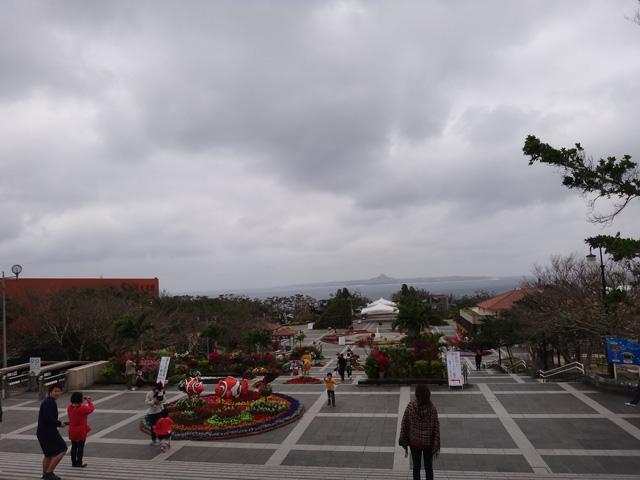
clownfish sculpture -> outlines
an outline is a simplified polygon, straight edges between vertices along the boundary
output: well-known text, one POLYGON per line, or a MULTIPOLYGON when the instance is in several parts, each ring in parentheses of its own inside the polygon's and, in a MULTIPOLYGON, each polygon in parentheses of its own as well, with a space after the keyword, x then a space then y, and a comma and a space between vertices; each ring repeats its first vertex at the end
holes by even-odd
POLYGON ((228 400, 232 398, 238 398, 242 393, 244 391, 248 390, 248 383, 246 379, 240 381, 232 377, 227 377, 223 380, 220 380, 214 391, 216 396, 228 400))
POLYGON ((204 385, 199 377, 194 377, 196 378, 190 377, 185 383, 185 391, 190 399, 192 398, 200 396, 204 389, 204 385))

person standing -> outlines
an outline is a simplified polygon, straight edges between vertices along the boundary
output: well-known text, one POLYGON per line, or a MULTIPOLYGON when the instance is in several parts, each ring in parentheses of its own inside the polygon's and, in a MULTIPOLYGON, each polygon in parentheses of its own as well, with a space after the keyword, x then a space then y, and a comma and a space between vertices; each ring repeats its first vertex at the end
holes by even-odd
MULTIPOLYGON (((626 401, 625 405, 636 407, 634 406, 637 406, 640 401, 640 383, 639 383, 634 390, 632 394, 632 398, 627 402, 626 401)), ((1 420, 1 410, 0 412, 0 422, 1 420)))
POLYGON ((136 376, 137 368, 135 363, 130 355, 125 364, 126 388, 132 391, 137 389, 134 386, 134 381, 136 376))
POLYGON ((339 382, 335 381, 332 377, 332 373, 328 373, 324 380, 327 389, 328 401, 328 405, 333 405, 335 408, 335 386, 339 385, 339 382))
POLYGON ((169 409, 164 408, 161 413, 159 419, 153 427, 153 431, 157 434, 161 448, 162 452, 166 452, 164 451, 171 448, 171 437, 173 420, 169 416, 169 409))
POLYGON ((88 432, 90 431, 87 421, 87 416, 94 411, 94 406, 89 396, 83 397, 82 392, 74 392, 71 396, 67 411, 69 423, 68 430, 68 436, 72 443, 71 454, 72 467, 78 467, 83 468, 87 466, 83 461, 84 448, 88 432), (87 400, 87 405, 83 405, 84 400, 87 400))
POLYGON ((146 404, 150 407, 147 416, 147 423, 148 423, 151 435, 151 445, 155 445, 157 442, 157 435, 153 428, 160 417, 163 407, 163 403, 164 399, 162 387, 154 383, 150 383, 150 390, 146 396, 146 404))
POLYGON ((345 359, 343 354, 341 353, 338 358, 337 363, 338 361, 338 371, 340 375, 342 381, 346 380, 345 379, 344 376, 347 363, 346 359, 345 359))
POLYGON ((60 386, 56 385, 51 385, 48 390, 48 395, 41 404, 39 412, 37 430, 37 437, 44 455, 42 463, 43 473, 42 479, 47 480, 60 480, 59 476, 55 475, 54 470, 66 453, 68 447, 57 429, 66 426, 65 422, 59 421, 58 416, 58 410, 56 401, 60 397, 62 392, 60 386))
POLYGON ((476 370, 481 370, 482 360, 482 353, 480 349, 477 349, 475 355, 476 370))
POLYGON ((352 367, 353 361, 351 352, 350 351, 347 353, 346 362, 346 371, 348 375, 348 378, 351 378, 352 372, 352 367))
POLYGON ((423 457, 427 480, 434 480, 433 459, 438 457, 440 449, 440 428, 437 410, 431 401, 431 393, 427 384, 420 384, 416 386, 415 399, 407 405, 403 416, 399 438, 399 445, 405 449, 410 448, 413 462, 413 480, 420 480, 421 461, 423 457))

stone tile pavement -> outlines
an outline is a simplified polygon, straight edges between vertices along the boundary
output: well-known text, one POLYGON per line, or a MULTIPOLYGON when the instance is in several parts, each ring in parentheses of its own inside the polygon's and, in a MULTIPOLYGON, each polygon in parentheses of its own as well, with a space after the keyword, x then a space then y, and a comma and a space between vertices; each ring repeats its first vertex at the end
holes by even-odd
MULTIPOLYGON (((94 401, 97 410, 90 416, 91 429, 85 451, 86 470, 72 468, 66 456, 56 471, 63 479, 245 479, 404 479, 411 478, 409 462, 397 442, 400 417, 413 393, 413 387, 365 387, 356 385, 361 372, 354 372, 354 379, 344 381, 336 390, 336 407, 327 406, 325 390, 319 385, 284 385, 285 376, 275 381, 275 391, 294 396, 304 403, 307 411, 300 420, 273 431, 249 437, 211 442, 175 441, 167 454, 149 444, 149 438, 139 430, 139 421, 146 411, 144 401, 145 391, 126 392, 121 386, 96 386, 85 391, 94 401)), ((441 421, 442 451, 434 466, 437 479, 640 479, 640 410, 625 406, 626 397, 598 392, 578 383, 544 384, 519 376, 471 370, 470 387, 463 390, 434 385, 432 397, 441 421)), ((41 476, 41 456, 35 433, 39 403, 36 393, 29 393, 3 401, 4 417, 0 442, 0 479, 35 479, 41 476)), ((334 359, 324 367, 314 367, 311 374, 320 377, 334 368, 334 359)), ((64 393, 58 401, 61 418, 65 415, 70 393, 64 393)), ((184 394, 170 388, 166 399, 171 402, 184 394)), ((338 346, 325 347, 325 355, 331 360, 338 346)))

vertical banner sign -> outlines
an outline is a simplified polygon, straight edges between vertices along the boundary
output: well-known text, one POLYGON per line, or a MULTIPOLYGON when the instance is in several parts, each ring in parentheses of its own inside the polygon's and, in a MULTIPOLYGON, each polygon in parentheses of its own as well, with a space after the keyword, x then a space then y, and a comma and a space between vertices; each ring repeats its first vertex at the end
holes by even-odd
POLYGON ((341 336, 339 337, 338 338, 338 345, 342 346, 346 345, 346 337, 342 336, 341 336))
POLYGON ((39 357, 30 357, 30 370, 29 375, 35 376, 39 375, 39 374, 41 370, 41 358, 39 357))
POLYGON ((162 357, 161 360, 160 364, 157 378, 156 382, 164 384, 164 383, 166 379, 169 365, 170 361, 170 357, 162 357))
POLYGON ((447 360, 448 382, 449 386, 463 386, 460 356, 460 352, 456 351, 448 351, 446 355, 447 360))

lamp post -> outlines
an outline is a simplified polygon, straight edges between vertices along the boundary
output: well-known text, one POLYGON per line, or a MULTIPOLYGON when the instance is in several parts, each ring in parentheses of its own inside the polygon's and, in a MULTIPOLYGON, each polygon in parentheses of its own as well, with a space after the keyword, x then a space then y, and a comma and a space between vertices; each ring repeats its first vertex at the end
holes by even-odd
POLYGON ((13 278, 18 279, 19 274, 22 272, 22 267, 19 265, 13 265, 11 270, 15 275, 10 277, 5 277, 4 271, 2 271, 2 321, 3 329, 2 333, 3 337, 3 368, 6 369, 7 367, 7 347, 6 316, 6 278, 13 278))
MULTIPOLYGON (((603 262, 602 248, 598 247, 599 251, 601 275, 602 287, 603 302, 604 306, 606 312, 607 309, 606 300, 606 296, 607 292, 606 291, 605 270, 605 266, 603 262)), ((596 263, 596 255, 592 253, 592 249, 590 246, 590 253, 586 257, 588 262, 592 264, 596 263)))
MULTIPOLYGON (((599 251, 600 261, 602 292, 603 305, 605 313, 608 313, 608 307, 606 299, 607 291, 606 291, 605 268, 604 261, 603 263, 602 247, 598 247, 599 251)), ((616 374, 614 364, 608 362, 608 373, 611 378, 616 378, 616 374)), ((592 253, 592 247, 590 247, 590 253, 586 257, 588 263, 592 264, 596 264, 596 255, 592 253)))

